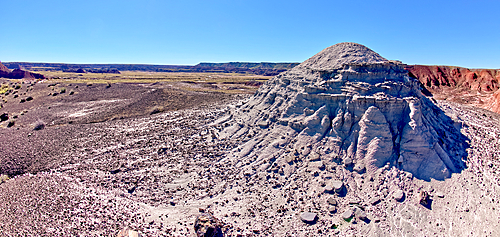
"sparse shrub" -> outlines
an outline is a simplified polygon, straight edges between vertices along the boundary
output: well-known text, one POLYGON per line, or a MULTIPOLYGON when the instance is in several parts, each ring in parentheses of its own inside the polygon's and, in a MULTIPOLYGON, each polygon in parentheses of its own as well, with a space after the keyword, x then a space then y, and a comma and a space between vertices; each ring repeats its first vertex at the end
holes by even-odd
POLYGON ((30 101, 33 100, 33 97, 30 96, 26 98, 26 101, 30 101))
POLYGON ((4 113, 0 115, 0 121, 6 121, 10 118, 9 117, 8 113, 4 113))
POLYGON ((8 176, 4 174, 2 175, 0 175, 0 184, 10 179, 9 176, 8 176))
POLYGON ((33 130, 40 130, 44 129, 46 125, 45 124, 43 121, 39 120, 34 124, 34 126, 33 130))
POLYGON ((21 89, 21 85, 17 85, 16 84, 15 89, 21 89))
POLYGON ((164 110, 164 108, 162 107, 156 107, 150 112, 150 116, 151 115, 163 112, 164 110))
POLYGON ((74 91, 70 91, 69 94, 69 95, 73 95, 74 93, 74 91))
POLYGON ((9 86, 4 84, 4 85, 1 86, 0 90, 0 94, 5 94, 8 90, 9 92, 10 87, 9 89, 9 86))
POLYGON ((106 86, 106 88, 110 88, 111 86, 112 85, 108 82, 106 86))
POLYGON ((64 87, 60 89, 60 93, 62 94, 66 92, 66 88, 64 87))
POLYGON ((8 121, 7 127, 11 127, 15 125, 16 120, 14 119, 12 119, 8 121))

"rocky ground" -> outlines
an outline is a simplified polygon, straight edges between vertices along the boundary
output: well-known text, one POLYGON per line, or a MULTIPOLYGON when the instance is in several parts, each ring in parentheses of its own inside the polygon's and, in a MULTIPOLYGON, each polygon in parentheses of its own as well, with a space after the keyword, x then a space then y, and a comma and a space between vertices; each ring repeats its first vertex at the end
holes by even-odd
POLYGON ((8 84, 9 92, 3 92, 0 129, 0 173, 10 177, 0 176, 0 233, 4 236, 116 236, 129 228, 147 236, 196 236, 195 229, 212 221, 224 236, 500 236, 500 159, 500 115, 476 107, 424 98, 398 62, 386 60, 364 46, 352 43, 343 43, 326 49, 292 70, 267 82, 254 96, 184 90, 176 84, 61 85, 48 83, 8 84))
MULTIPOLYGON (((51 166, 43 172, 30 172, 14 177, 0 185, 0 227, 5 236, 31 235, 36 236, 83 236, 114 235, 126 225, 148 236, 185 236, 189 233, 194 234, 193 227, 195 217, 203 212, 211 213, 225 223, 225 235, 232 236, 274 235, 279 236, 318 236, 334 234, 360 236, 499 236, 499 147, 498 140, 500 117, 496 114, 483 110, 451 103, 439 103, 441 107, 453 118, 463 124, 462 132, 471 140, 466 169, 443 181, 426 182, 413 178, 411 174, 392 168, 380 168, 375 176, 369 177, 348 171, 341 165, 332 164, 326 167, 310 167, 307 161, 247 176, 245 164, 234 163, 224 158, 239 142, 217 139, 222 125, 214 122, 225 115, 230 108, 223 104, 156 114, 146 117, 107 121, 99 123, 64 126, 49 126, 39 131, 20 129, 14 132, 33 138, 30 144, 37 144, 50 134, 59 134, 68 127, 80 126, 66 138, 74 147, 55 154, 64 164, 51 166), (431 194, 432 204, 428 208, 418 203, 417 192, 424 189, 431 194), (330 192, 333 180, 342 180, 346 193, 330 192), (305 212, 315 213, 316 217, 312 223, 301 221, 301 214, 305 212), (398 190, 405 192, 402 201, 394 200, 393 193, 398 190), (291 169, 297 170, 293 176, 286 176, 291 169), (344 214, 350 217, 343 220, 344 214)), ((235 100, 229 104, 238 105, 239 101, 235 100)))

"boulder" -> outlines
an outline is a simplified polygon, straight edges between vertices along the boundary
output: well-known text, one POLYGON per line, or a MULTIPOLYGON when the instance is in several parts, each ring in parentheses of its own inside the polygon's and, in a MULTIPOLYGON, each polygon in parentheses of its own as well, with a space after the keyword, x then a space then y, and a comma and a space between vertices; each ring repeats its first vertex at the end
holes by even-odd
POLYGON ((337 193, 341 192, 344 186, 343 182, 339 180, 335 180, 331 182, 331 184, 333 188, 337 193))
POLYGON ((353 217, 354 213, 353 209, 351 208, 347 209, 342 215, 342 218, 347 221, 348 221, 353 217))
POLYGON ((327 199, 327 203, 334 206, 337 206, 338 203, 337 202, 333 197, 331 197, 327 199))
POLYGON ((222 230, 223 224, 216 218, 212 215, 207 213, 206 213, 199 215, 196 219, 194 224, 194 228, 195 232, 198 237, 214 237, 222 235, 222 230))
POLYGON ((365 220, 367 219, 367 215, 361 208, 357 207, 354 208, 354 213, 355 217, 356 217, 361 220, 365 220))
POLYGON ((404 195, 404 192, 402 190, 398 189, 399 190, 394 191, 392 195, 395 200, 399 201, 403 201, 405 193, 404 195))
POLYGON ((312 223, 316 221, 317 215, 316 213, 308 212, 304 212, 300 214, 300 218, 303 222, 308 223, 312 223))
POLYGON ((427 191, 422 190, 419 192, 418 199, 420 204, 424 206, 428 206, 430 203, 430 196, 427 191))

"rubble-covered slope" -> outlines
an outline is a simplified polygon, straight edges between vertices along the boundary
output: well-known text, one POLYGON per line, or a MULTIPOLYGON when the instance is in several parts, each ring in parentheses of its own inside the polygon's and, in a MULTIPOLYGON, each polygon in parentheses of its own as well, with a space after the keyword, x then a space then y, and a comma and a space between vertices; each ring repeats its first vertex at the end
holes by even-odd
POLYGON ((247 159, 256 166, 254 173, 270 167, 258 165, 273 160, 292 162, 299 160, 308 160, 325 163, 340 162, 358 172, 373 172, 378 168, 388 164, 409 172, 416 177, 426 180, 432 178, 442 180, 463 169, 466 144, 465 139, 459 132, 459 127, 437 107, 421 94, 418 81, 410 78, 402 63, 386 60, 364 46, 352 43, 342 43, 327 48, 290 71, 279 75, 265 83, 252 98, 227 118, 229 126, 224 133, 225 137, 244 140, 236 159, 247 159))

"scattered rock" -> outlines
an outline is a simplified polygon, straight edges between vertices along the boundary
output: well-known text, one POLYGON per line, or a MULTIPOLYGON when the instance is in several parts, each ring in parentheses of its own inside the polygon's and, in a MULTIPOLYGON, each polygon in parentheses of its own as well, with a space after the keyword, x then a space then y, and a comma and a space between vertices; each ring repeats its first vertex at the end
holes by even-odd
POLYGON ((404 192, 401 190, 399 189, 395 191, 392 195, 394 199, 398 201, 402 201, 404 198, 404 192))
POLYGON ((331 183, 331 184, 335 191, 335 192, 340 193, 342 190, 344 186, 342 181, 338 180, 336 180, 331 183))
POLYGON ((330 193, 333 191, 333 187, 330 185, 326 185, 325 188, 325 192, 330 193))
POLYGON ((352 208, 347 209, 342 215, 342 218, 347 221, 348 221, 353 217, 354 213, 352 208))
POLYGON ((314 223, 317 217, 317 214, 316 213, 308 212, 304 212, 300 214, 300 219, 304 222, 309 224, 314 223))
POLYGON ((362 209, 358 207, 354 207, 354 213, 357 218, 361 220, 365 220, 367 219, 367 215, 362 209))
POLYGON ((124 229, 120 231, 116 237, 141 237, 142 235, 136 231, 132 230, 128 227, 125 227, 124 229))
POLYGON ((381 202, 379 201, 381 201, 379 197, 373 197, 369 200, 370 204, 375 205, 379 203, 381 202))
POLYGON ((430 197, 427 191, 421 190, 419 193, 418 197, 419 203, 425 206, 428 206, 430 202, 430 197))
POLYGON ((444 193, 440 191, 438 191, 437 193, 436 191, 436 196, 440 198, 444 198, 444 193))
POLYGON ((337 206, 338 203, 337 202, 333 197, 331 197, 327 199, 327 203, 334 206, 337 206))
POLYGON ((194 228, 195 232, 198 237, 213 237, 217 236, 222 235, 222 230, 223 224, 216 218, 210 214, 206 213, 204 213, 197 217, 194 224, 194 228))

